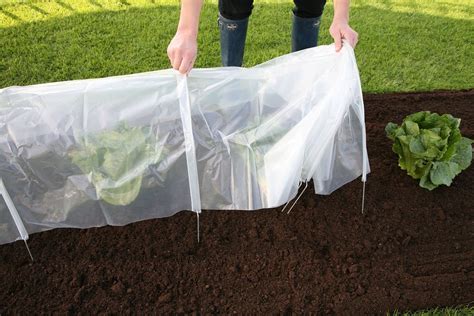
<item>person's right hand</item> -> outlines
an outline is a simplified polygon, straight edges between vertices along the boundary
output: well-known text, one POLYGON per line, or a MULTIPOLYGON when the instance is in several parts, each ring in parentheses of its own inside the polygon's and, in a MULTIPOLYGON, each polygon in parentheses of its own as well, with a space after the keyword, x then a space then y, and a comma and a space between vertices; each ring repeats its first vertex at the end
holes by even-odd
POLYGON ((178 31, 171 41, 167 49, 167 53, 171 63, 172 67, 177 70, 183 74, 188 74, 193 67, 197 54, 197 39, 195 35, 184 32, 180 32, 178 31))

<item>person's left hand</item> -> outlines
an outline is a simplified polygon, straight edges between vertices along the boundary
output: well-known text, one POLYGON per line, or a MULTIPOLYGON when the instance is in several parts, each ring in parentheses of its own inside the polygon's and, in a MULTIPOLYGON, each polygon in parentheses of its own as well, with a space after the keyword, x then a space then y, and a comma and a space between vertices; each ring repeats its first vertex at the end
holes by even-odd
POLYGON ((349 25, 347 21, 343 20, 333 20, 331 25, 329 31, 335 42, 336 51, 339 52, 342 47, 342 39, 346 39, 350 45, 354 48, 357 44, 358 40, 358 33, 353 30, 349 25))

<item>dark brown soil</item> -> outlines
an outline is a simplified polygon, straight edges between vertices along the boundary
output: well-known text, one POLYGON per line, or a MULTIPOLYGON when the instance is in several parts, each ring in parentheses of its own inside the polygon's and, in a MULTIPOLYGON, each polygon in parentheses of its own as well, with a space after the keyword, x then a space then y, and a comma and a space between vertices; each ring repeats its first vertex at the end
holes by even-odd
POLYGON ((474 138, 474 90, 461 92, 444 92, 429 94, 365 95, 369 154, 372 170, 367 184, 366 211, 363 216, 360 211, 362 183, 356 180, 328 196, 316 196, 308 189, 289 216, 276 209, 251 212, 237 211, 205 211, 201 218, 202 240, 199 245, 196 240, 196 216, 189 212, 182 212, 170 218, 146 221, 122 227, 108 227, 84 230, 62 229, 32 235, 29 244, 37 260, 34 264, 30 263, 22 242, 0 246, 0 313, 79 312, 92 315, 99 312, 226 313, 314 312, 324 314, 383 314, 389 310, 414 310, 439 306, 452 306, 474 301, 474 166, 457 177, 450 188, 444 187, 431 192, 422 189, 397 166, 397 160, 384 133, 385 124, 390 121, 399 122, 410 113, 421 110, 449 113, 462 118, 462 131, 467 137, 474 138))

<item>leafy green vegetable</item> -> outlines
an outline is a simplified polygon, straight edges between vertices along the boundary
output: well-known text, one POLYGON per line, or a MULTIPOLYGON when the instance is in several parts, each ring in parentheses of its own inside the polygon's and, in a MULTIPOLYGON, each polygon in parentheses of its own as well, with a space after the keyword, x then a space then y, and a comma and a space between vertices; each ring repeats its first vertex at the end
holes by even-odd
POLYGON ((86 136, 81 139, 78 147, 70 152, 69 155, 73 163, 77 165, 83 173, 89 175, 89 180, 94 184, 98 197, 110 204, 115 205, 127 205, 133 202, 138 195, 140 190, 144 171, 151 165, 157 163, 161 153, 147 141, 146 132, 144 128, 134 127, 129 127, 125 124, 121 124, 116 130, 107 130, 94 135, 86 136))
POLYGON ((394 142, 392 150, 399 155, 399 166, 415 179, 420 179, 420 186, 429 190, 432 190, 440 185, 450 186, 454 177, 467 168, 468 168, 472 160, 472 140, 462 136, 459 128, 461 120, 448 114, 441 115, 427 111, 422 111, 410 115, 405 118, 401 126, 393 123, 388 123, 385 129, 387 136, 394 142))

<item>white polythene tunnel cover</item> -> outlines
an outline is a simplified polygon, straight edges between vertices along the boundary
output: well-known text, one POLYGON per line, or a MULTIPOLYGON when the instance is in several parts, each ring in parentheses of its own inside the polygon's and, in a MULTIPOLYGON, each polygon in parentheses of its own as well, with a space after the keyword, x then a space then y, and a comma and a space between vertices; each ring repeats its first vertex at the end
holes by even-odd
MULTIPOLYGON (((85 228, 106 225, 121 225, 146 219, 170 216, 181 210, 222 209, 254 210, 279 206, 294 198, 301 183, 313 180, 316 193, 327 194, 362 175, 363 182, 369 170, 365 136, 364 111, 359 76, 352 48, 346 44, 336 53, 333 45, 317 47, 286 55, 252 68, 233 67, 192 70, 188 77, 169 70, 106 78, 53 83, 23 87, 11 87, 0 90, 0 175, 5 185, 5 190, 18 214, 17 218, 29 233, 62 227, 85 228)), ((1 203, 0 208, 0 244, 28 237, 20 234, 11 204, 1 203)))

